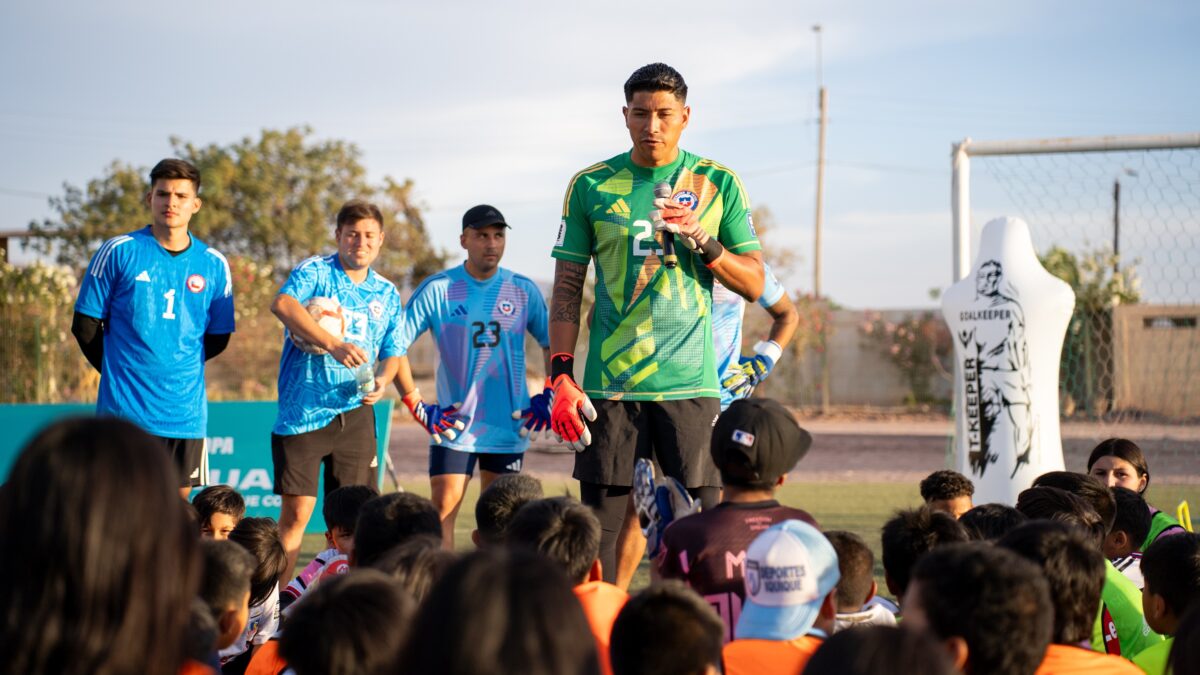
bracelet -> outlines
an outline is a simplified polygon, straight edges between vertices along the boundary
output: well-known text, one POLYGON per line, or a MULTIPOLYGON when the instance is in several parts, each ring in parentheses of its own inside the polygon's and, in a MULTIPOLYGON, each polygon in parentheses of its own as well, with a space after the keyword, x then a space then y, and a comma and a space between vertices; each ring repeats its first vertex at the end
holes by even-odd
POLYGON ((551 358, 551 379, 556 380, 560 374, 567 374, 573 381, 574 365, 574 358, 573 354, 563 352, 553 354, 551 358))
POLYGON ((700 256, 705 265, 711 267, 714 262, 724 253, 725 249, 721 243, 714 237, 710 237, 707 241, 702 244, 698 244, 696 251, 700 256))

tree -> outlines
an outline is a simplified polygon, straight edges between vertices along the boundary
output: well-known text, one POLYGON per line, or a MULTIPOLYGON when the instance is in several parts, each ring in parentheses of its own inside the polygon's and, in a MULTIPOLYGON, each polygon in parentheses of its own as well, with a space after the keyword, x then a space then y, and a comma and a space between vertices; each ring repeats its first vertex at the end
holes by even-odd
MULTIPOLYGON (((200 193, 205 205, 192 221, 192 231, 228 256, 242 256, 284 271, 306 256, 331 249, 334 217, 343 202, 356 197, 371 199, 383 209, 387 236, 378 266, 381 272, 400 285, 410 284, 443 267, 448 256, 430 245, 411 179, 400 182, 386 176, 379 186, 368 184, 359 149, 354 144, 338 140, 316 140, 308 127, 263 131, 257 139, 247 137, 226 147, 215 144, 198 146, 174 136, 170 140, 175 155, 196 165, 204 179, 200 193)), ((133 229, 149 219, 143 199, 148 189, 148 169, 114 161, 102 177, 89 181, 84 190, 65 183, 63 196, 49 200, 58 217, 31 223, 31 247, 45 254, 55 253, 59 262, 80 269, 103 240, 133 229)))

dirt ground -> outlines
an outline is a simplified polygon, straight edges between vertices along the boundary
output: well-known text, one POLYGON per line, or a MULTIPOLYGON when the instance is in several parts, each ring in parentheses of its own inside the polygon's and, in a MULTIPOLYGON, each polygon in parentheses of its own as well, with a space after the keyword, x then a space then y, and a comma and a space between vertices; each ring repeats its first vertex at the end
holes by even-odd
MULTIPOLYGON (((807 419, 800 414, 800 424, 813 434, 814 442, 810 451, 790 477, 793 481, 834 480, 864 482, 901 482, 918 481, 932 471, 945 467, 952 428, 950 419, 933 415, 904 416, 850 414, 807 419)), ((1124 436, 1135 440, 1148 455, 1154 481, 1164 484, 1200 484, 1200 427, 1139 424, 1097 426, 1069 423, 1062 428, 1065 464, 1068 470, 1083 471, 1087 457, 1097 441, 1110 436, 1124 436)), ((428 467, 428 438, 401 407, 395 417, 391 434, 390 455, 401 478, 426 477, 428 467)), ((571 475, 574 453, 552 440, 539 439, 526 454, 525 470, 538 476, 571 475)))

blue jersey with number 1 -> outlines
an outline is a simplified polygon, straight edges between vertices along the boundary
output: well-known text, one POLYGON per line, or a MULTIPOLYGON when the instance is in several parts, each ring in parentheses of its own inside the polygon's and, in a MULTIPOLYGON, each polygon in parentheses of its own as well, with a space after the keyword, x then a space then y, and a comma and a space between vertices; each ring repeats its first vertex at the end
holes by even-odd
POLYGON ((469 275, 463 265, 428 277, 415 291, 406 308, 399 343, 404 352, 424 330, 430 330, 436 341, 440 357, 437 375, 437 402, 444 407, 458 402, 466 427, 454 441, 445 441, 440 445, 464 452, 495 453, 517 453, 525 451, 530 441, 519 436, 522 421, 512 419, 512 413, 527 406, 525 358, 525 332, 529 331, 542 347, 549 347, 547 307, 539 289, 530 279, 501 268, 489 279, 481 281, 469 275))
POLYGON ((203 334, 226 334, 234 332, 234 309, 231 276, 226 258, 193 236, 189 247, 175 256, 161 246, 148 227, 106 241, 93 257, 84 276, 75 308, 79 313, 105 321, 104 348, 96 413, 116 415, 130 420, 152 434, 170 438, 202 438, 206 435, 207 415, 203 334))
MULTIPOLYGON (((712 307, 713 342, 718 368, 718 383, 736 371, 741 353, 742 329, 745 306, 745 301, 741 296, 726 288, 714 279, 712 307)), ((764 290, 757 303, 765 309, 776 303, 784 296, 785 290, 773 274, 768 264, 764 261, 764 290)), ((725 409, 735 400, 729 391, 722 386, 721 391, 721 410, 725 409)))
MULTIPOLYGON (((289 295, 305 305, 313 297, 334 298, 341 305, 344 322, 344 340, 363 348, 371 360, 401 356, 396 344, 396 335, 402 312, 400 296, 393 283, 370 269, 365 280, 356 284, 346 275, 337 254, 309 257, 294 268, 279 293, 289 295)), ((300 351, 285 334, 280 362, 278 384, 279 408, 273 432, 279 435, 295 435, 326 427, 337 415, 361 406, 362 396, 353 372, 327 354, 315 355, 300 351)))

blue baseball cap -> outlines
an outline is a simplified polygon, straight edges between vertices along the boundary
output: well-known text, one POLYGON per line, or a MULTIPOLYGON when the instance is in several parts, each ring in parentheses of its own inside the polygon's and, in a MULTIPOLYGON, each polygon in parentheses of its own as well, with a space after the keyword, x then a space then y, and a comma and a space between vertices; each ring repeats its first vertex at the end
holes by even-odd
POLYGON ((832 545, 817 528, 798 520, 786 520, 771 527, 759 535, 747 549, 744 575, 745 599, 735 633, 737 639, 791 640, 806 634, 815 624, 823 601, 836 586, 840 578, 837 555, 832 545))

